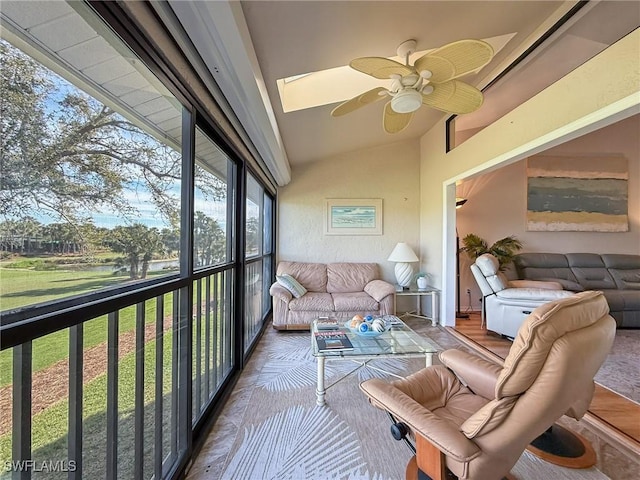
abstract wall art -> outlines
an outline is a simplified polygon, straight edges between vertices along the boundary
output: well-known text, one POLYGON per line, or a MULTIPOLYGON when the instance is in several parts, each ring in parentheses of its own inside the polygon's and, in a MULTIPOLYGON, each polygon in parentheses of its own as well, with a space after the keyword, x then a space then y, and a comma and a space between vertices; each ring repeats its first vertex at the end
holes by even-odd
POLYGON ((533 231, 625 232, 629 230, 628 217, 628 165, 626 157, 612 155, 604 157, 585 157, 537 156, 527 159, 527 231, 533 231))

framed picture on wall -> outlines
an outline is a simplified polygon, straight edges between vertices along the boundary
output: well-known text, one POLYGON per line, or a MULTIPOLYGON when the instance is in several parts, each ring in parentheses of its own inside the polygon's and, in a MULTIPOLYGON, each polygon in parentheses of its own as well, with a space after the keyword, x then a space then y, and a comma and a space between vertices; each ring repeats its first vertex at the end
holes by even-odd
POLYGON ((596 156, 590 157, 535 156, 527 159, 527 231, 629 232, 628 207, 628 181, 629 177, 628 162, 625 157, 613 154, 605 157, 596 156))
POLYGON ((382 199, 327 199, 325 209, 325 235, 382 235, 382 199))

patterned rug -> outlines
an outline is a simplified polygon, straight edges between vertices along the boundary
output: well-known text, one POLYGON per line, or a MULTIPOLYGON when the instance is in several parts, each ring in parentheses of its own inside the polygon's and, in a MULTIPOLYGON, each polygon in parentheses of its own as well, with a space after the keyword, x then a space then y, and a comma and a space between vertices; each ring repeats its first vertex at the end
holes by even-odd
MULTIPOLYGON (((385 376, 378 371, 365 368, 358 369, 327 390, 325 407, 315 406, 316 363, 310 352, 309 333, 279 332, 269 329, 258 346, 224 410, 190 472, 188 478, 260 480, 264 479, 317 480, 338 479, 361 480, 398 480, 404 478, 404 469, 412 454, 404 443, 394 441, 389 432, 390 421, 384 412, 371 406, 358 386, 364 379, 385 376)), ((553 466, 525 452, 511 472, 517 479, 578 479, 599 480, 608 478, 595 468, 579 471, 553 466)), ((375 365, 381 369, 404 376, 423 367, 424 359, 379 359, 375 365)), ((442 328, 423 325, 419 328, 442 348, 466 348, 442 328)), ((330 385, 356 366, 348 361, 327 361, 326 366, 326 384, 330 385)))

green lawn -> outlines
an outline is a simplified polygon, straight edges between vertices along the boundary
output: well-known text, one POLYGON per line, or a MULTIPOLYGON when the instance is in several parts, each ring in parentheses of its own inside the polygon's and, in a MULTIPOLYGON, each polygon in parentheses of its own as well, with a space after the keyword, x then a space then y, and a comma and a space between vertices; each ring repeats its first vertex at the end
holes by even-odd
MULTIPOLYGON (((107 376, 103 374, 84 385, 83 406, 84 427, 83 432, 85 452, 90 454, 91 462, 85 465, 84 475, 88 478, 99 478, 103 468, 106 437, 105 422, 107 376)), ((53 406, 33 416, 32 441, 33 458, 37 461, 46 460, 65 459, 67 454, 66 444, 69 398, 65 398, 53 406)), ((118 404, 120 424, 119 444, 133 444, 133 433, 132 425, 135 394, 135 351, 120 359, 119 366, 118 404)), ((155 339, 145 345, 144 358, 145 370, 144 404, 153 406, 155 383, 155 339)), ((163 391, 166 394, 171 391, 171 350, 172 334, 170 330, 164 335, 163 391)), ((0 465, 11 458, 11 432, 0 437, 0 465)), ((124 448, 119 451, 120 459, 119 464, 129 465, 128 471, 133 464, 133 448, 124 448)), ((145 408, 146 425, 153 425, 153 408, 145 408)), ((165 420, 170 400, 165 394, 165 420)), ((153 445, 152 437, 146 441, 153 445)), ((153 435, 152 427, 149 433, 153 435)))
MULTIPOLYGON (((37 303, 78 293, 96 290, 108 285, 122 282, 127 277, 115 277, 107 272, 40 271, 7 269, 0 269, 0 288, 3 310, 21 305, 37 303)), ((91 466, 85 463, 85 475, 90 472, 89 478, 98 478, 104 470, 106 415, 106 373, 102 373, 84 385, 83 416, 84 420, 83 441, 86 459, 90 459, 91 466)), ((66 397, 33 416, 32 445, 35 460, 61 460, 66 458, 67 429, 69 401, 66 397)), ((118 392, 119 412, 119 473, 131 477, 133 465, 133 416, 135 383, 135 352, 131 352, 120 359, 118 392)), ((68 358, 68 328, 35 340, 33 344, 33 371, 37 372, 57 362, 68 358)), ((145 451, 153 447, 155 363, 155 339, 145 344, 145 385, 144 389, 145 417, 145 451)), ((168 416, 171 400, 171 386, 172 330, 164 334, 164 370, 163 390, 165 394, 164 435, 165 447, 169 437, 170 422, 168 416)), ((84 350, 107 341, 107 316, 100 316, 84 324, 84 350)), ((12 349, 0 352, 0 386, 10 385, 12 381, 12 349)), ((135 329, 136 305, 119 310, 119 330, 121 334, 135 329)), ((0 465, 11 457, 11 432, 0 437, 0 465)), ((152 299, 145 303, 145 323, 155 323, 156 301, 152 299)), ((165 318, 172 316, 173 295, 169 294, 165 296, 164 313, 165 318)), ((145 470, 149 471, 153 456, 151 452, 145 456, 145 470)), ((221 338, 220 325, 216 325, 218 343, 221 338)), ((224 375, 223 366, 215 365, 220 375, 224 375)), ((46 393, 42 391, 33 391, 34 398, 46 393)), ((5 477, 0 466, 0 479, 5 477)), ((217 295, 211 290, 208 295, 217 295)), ((104 354, 105 370, 107 358, 104 354)), ((204 339, 200 348, 204 349, 204 339)))
POLYGON ((122 283, 129 280, 128 275, 115 275, 111 272, 97 272, 66 270, 56 270, 40 271, 28 269, 22 269, 0 268, 0 311, 8 310, 18 307, 29 305, 97 290, 110 286, 122 283))
MULTIPOLYGON (((33 304, 70 295, 99 289, 112 284, 119 283, 129 278, 102 272, 43 271, 0 269, 0 289, 2 301, 1 308, 3 310, 26 304, 33 304)), ((68 357, 68 328, 37 339, 33 343, 33 371, 36 372, 68 357)), ((107 320, 105 315, 85 323, 84 332, 84 348, 87 349, 106 341, 107 337, 107 320)), ((0 387, 12 383, 12 349, 0 351, 0 387)), ((119 329, 121 333, 135 329, 135 306, 120 310, 119 329)), ((155 322, 155 300, 146 302, 145 310, 146 312, 145 323, 155 322)), ((168 294, 165 298, 165 316, 171 314, 172 296, 168 294)))

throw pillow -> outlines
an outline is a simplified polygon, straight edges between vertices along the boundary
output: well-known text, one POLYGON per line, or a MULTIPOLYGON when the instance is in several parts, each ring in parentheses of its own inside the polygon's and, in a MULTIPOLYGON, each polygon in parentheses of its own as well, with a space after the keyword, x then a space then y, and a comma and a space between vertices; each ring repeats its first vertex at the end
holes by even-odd
POLYGON ((295 278, 288 274, 284 274, 276 277, 277 282, 291 293, 295 298, 299 298, 308 292, 295 278))

